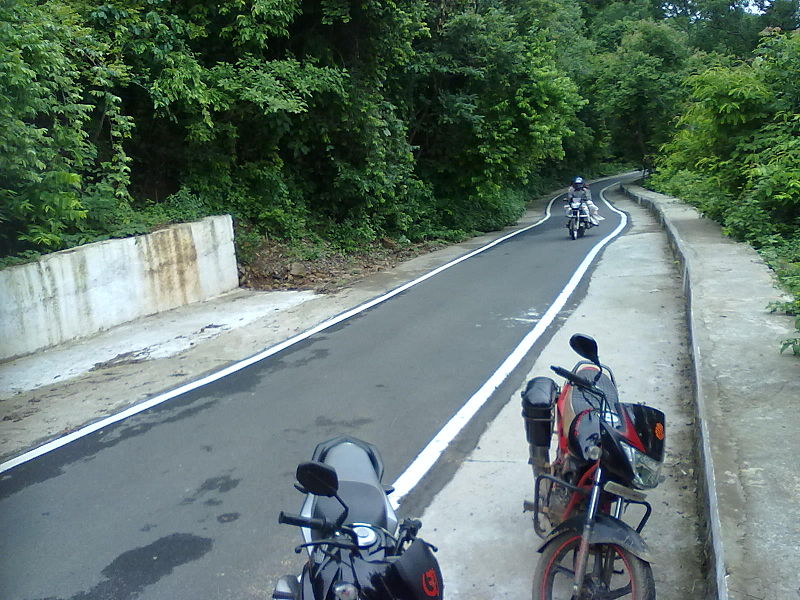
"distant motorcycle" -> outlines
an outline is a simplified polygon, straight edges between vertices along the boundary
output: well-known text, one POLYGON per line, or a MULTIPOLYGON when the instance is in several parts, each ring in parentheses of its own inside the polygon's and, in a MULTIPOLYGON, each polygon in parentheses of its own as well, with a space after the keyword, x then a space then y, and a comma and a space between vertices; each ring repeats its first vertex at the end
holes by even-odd
POLYGON ((443 584, 438 563, 433 553, 437 549, 416 536, 422 524, 417 520, 407 518, 400 524, 387 496, 393 489, 382 486, 383 464, 376 447, 355 438, 343 436, 318 444, 310 461, 297 466, 297 489, 306 495, 299 514, 280 513, 279 522, 300 527, 304 542, 294 549, 297 553, 307 550, 308 558, 299 577, 290 575, 279 578, 272 597, 276 600, 442 600, 443 584))
POLYGON ((586 230, 594 226, 590 218, 589 208, 584 199, 576 197, 567 199, 565 207, 567 214, 567 228, 569 233, 569 237, 573 240, 584 236, 586 230))
POLYGON ((549 377, 537 377, 529 381, 522 395, 523 416, 535 482, 533 502, 525 502, 525 509, 532 511, 535 531, 545 540, 538 550, 541 554, 533 579, 532 600, 570 599, 575 600, 626 598, 634 600, 654 600, 655 588, 651 567, 652 557, 640 534, 653 511, 643 491, 658 485, 665 447, 665 418, 662 411, 639 404, 620 403, 613 373, 599 362, 597 343, 588 335, 574 334, 570 340, 571 347, 584 358, 571 371, 554 365, 551 370, 568 380, 562 389, 549 377), (621 520, 622 514, 631 505, 641 505, 644 513, 635 529, 621 520), (554 428, 556 434, 552 461, 550 449, 554 428))

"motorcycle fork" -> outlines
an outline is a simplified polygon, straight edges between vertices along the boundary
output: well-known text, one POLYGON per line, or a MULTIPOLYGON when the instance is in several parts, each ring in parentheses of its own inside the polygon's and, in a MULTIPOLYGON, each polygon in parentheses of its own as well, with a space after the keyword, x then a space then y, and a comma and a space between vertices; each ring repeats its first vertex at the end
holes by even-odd
MULTIPOLYGON (((602 561, 601 570, 603 581, 610 582, 613 575, 614 562, 615 558, 615 554, 613 550, 609 550, 603 557, 602 553, 598 559, 602 561)), ((622 498, 617 498, 614 502, 614 507, 612 515, 617 519, 621 521, 624 505, 622 498)))
POLYGON ((573 597, 578 598, 583 587, 583 581, 585 576, 588 559, 589 542, 593 528, 596 514, 598 507, 601 489, 600 485, 602 470, 599 463, 595 470, 593 480, 592 489, 583 530, 578 550, 575 567, 575 578, 573 588, 573 597))

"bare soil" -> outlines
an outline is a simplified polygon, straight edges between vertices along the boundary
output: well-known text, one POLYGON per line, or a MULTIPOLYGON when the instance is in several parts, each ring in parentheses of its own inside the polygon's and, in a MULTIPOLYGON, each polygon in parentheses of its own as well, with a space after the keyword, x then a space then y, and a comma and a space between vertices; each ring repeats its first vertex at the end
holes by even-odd
POLYGON ((401 244, 389 238, 383 238, 370 246, 351 254, 346 254, 327 248, 317 251, 310 249, 311 258, 304 258, 298 249, 274 240, 265 240, 251 261, 239 268, 240 286, 258 290, 312 290, 318 293, 331 293, 374 273, 391 269, 402 262, 444 247, 447 243, 433 241, 401 244))

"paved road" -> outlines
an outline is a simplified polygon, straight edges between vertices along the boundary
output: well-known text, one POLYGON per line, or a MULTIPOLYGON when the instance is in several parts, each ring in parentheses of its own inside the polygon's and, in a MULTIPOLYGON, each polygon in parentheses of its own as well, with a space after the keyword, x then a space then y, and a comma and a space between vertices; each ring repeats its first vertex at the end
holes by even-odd
MULTIPOLYGON (((606 210, 607 220, 581 240, 569 241, 560 216, 451 268, 368 311, 247 369, 86 437, 4 474, 0 481, 0 597, 8 600, 136 598, 267 598, 275 576, 293 568, 300 560, 289 554, 298 532, 275 523, 280 508, 295 509, 301 499, 291 486, 295 464, 307 458, 317 441, 345 431, 375 443, 383 450, 387 482, 396 479, 435 434, 496 369, 550 305, 590 248, 618 225, 618 216, 606 210)), ((411 511, 427 504, 463 454, 470 450, 484 423, 519 384, 530 362, 514 372, 423 485, 402 506, 411 511)))

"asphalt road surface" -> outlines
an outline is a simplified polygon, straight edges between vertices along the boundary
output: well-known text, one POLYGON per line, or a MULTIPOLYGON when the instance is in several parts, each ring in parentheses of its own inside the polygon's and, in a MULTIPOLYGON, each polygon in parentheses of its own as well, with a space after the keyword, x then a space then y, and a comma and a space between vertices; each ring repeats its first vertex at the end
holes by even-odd
MULTIPOLYGON (((589 251, 619 224, 620 216, 604 208, 605 221, 577 241, 568 240, 560 203, 556 203, 552 219, 465 261, 356 316, 241 371, 82 438, 4 473, 0 481, 0 598, 7 600, 71 599, 80 600, 269 598, 276 576, 295 570, 301 560, 291 552, 300 535, 295 528, 277 525, 278 510, 296 511, 302 498, 292 487, 295 465, 309 458, 316 443, 343 432, 377 444, 386 464, 385 482, 393 482, 442 427, 492 374, 550 306, 589 251)), ((418 512, 444 483, 461 456, 470 451, 482 428, 519 385, 540 346, 536 344, 526 361, 515 370, 401 507, 401 512, 418 512)), ((566 315, 581 296, 580 288, 564 309, 566 315)))

